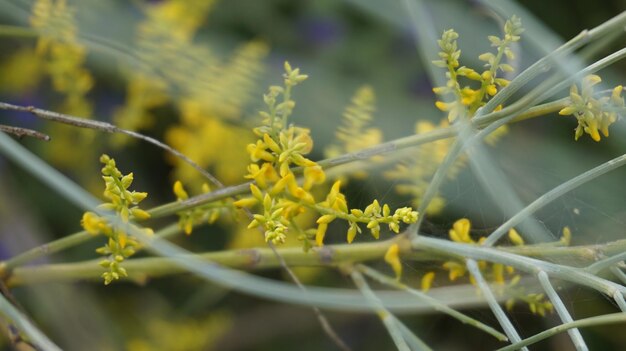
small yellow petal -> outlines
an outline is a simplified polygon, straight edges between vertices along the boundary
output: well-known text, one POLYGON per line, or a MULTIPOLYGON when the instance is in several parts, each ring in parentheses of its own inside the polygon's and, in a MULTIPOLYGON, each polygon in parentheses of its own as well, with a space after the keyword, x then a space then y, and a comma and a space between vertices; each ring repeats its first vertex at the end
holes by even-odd
POLYGON ((560 240, 564 245, 569 245, 571 241, 571 231, 569 227, 567 226, 565 226, 562 231, 562 236, 560 240))
POLYGON ((182 184, 178 179, 174 184, 173 189, 174 194, 177 196, 178 200, 184 200, 188 199, 188 195, 184 188, 182 184))
POLYGON ((524 240, 514 228, 511 228, 508 233, 509 238, 513 244, 519 246, 524 245, 524 240))
POLYGON ((433 280, 434 280, 435 276, 435 272, 428 272, 422 277, 421 282, 421 288, 423 292, 427 292, 431 288, 433 280))
POLYGON ((396 279, 400 280, 402 273, 402 266, 399 255, 399 244, 392 244, 388 249, 384 257, 384 259, 391 267, 396 275, 396 279))
POLYGON ((323 246, 323 241, 327 230, 328 224, 326 223, 320 223, 317 229, 315 238, 317 246, 323 246))
POLYGON ((327 224, 333 221, 336 217, 336 215, 328 214, 321 216, 317 221, 318 224, 327 224))
POLYGON ((347 242, 351 244, 356 236, 358 229, 356 222, 355 224, 350 225, 350 228, 348 229, 347 236, 347 242))
POLYGON ((449 110, 450 109, 449 104, 445 103, 441 101, 437 101, 436 100, 435 105, 439 110, 444 111, 444 112, 449 110))

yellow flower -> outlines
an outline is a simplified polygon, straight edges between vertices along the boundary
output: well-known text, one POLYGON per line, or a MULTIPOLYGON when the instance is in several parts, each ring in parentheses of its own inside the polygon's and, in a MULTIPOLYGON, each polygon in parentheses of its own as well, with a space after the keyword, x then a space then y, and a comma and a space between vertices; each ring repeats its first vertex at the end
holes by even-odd
POLYGON ((402 266, 401 261, 399 255, 399 244, 392 244, 388 249, 385 254, 384 259, 391 267, 396 275, 396 279, 400 280, 402 273, 402 266))
POLYGON ((303 189, 310 190, 314 184, 321 184, 325 181, 326 177, 325 173, 320 166, 314 166, 310 167, 306 167, 304 170, 304 178, 305 180, 303 185, 303 189))
POLYGON ((432 283, 435 277, 435 272, 428 272, 422 277, 421 282, 421 288, 423 292, 427 292, 432 287, 432 283))
POLYGON ((263 141, 257 140, 256 144, 249 144, 246 149, 250 155, 251 160, 254 162, 261 160, 271 162, 275 160, 275 156, 270 153, 266 151, 267 147, 263 141))
POLYGON ((92 212, 84 212, 81 222, 81 226, 89 233, 95 235, 100 234, 102 230, 106 225, 106 221, 92 212))
POLYGON ((469 234, 471 227, 471 223, 467 218, 463 218, 458 220, 453 224, 453 228, 449 230, 449 235, 452 240, 457 242, 466 243, 474 243, 469 234))
POLYGON ((174 184, 173 187, 173 191, 179 201, 187 200, 188 199, 188 195, 184 188, 182 184, 178 179, 174 184))
POLYGON ((513 244, 519 246, 524 245, 524 240, 514 228, 511 228, 508 233, 509 238, 513 244))
POLYGON ((318 226, 315 237, 315 239, 317 246, 323 246, 323 241, 328 227, 328 223, 320 223, 318 226))

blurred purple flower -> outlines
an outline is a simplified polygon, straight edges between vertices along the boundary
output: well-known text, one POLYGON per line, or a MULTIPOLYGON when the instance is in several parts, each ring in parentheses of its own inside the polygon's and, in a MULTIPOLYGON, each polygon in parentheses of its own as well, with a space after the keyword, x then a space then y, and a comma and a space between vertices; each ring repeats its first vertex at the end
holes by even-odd
POLYGON ((322 17, 310 17, 302 20, 298 26, 302 38, 308 43, 317 47, 323 47, 331 45, 337 42, 343 37, 344 31, 342 24, 335 19, 322 17))

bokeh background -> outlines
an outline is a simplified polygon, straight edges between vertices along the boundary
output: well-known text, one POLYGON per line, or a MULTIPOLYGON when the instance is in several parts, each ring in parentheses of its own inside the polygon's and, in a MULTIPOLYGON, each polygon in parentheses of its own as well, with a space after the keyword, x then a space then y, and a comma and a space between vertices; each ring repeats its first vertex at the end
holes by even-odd
MULTIPOLYGON (((241 183, 248 160, 244 146, 255 139, 250 129, 259 123, 257 111, 263 108, 262 95, 270 84, 279 84, 285 60, 311 77, 293 93, 297 106, 292 122, 310 129, 316 144, 312 159, 323 159, 326 148, 335 142, 335 132, 343 112, 358 88, 367 85, 374 91, 376 108, 371 127, 378 128, 384 141, 414 134, 417 120, 438 124, 444 114, 435 108, 429 67, 423 63, 416 34, 421 25, 412 19, 405 1, 360 0, 328 1, 251 0, 181 1, 68 1, 63 16, 36 15, 34 6, 62 1, 3 0, 0 4, 0 101, 38 107, 117 124, 170 143, 229 185, 241 183), (43 55, 42 38, 60 38, 63 44, 43 55)), ((13 292, 34 321, 65 349, 72 350, 329 350, 334 348, 309 308, 267 301, 230 291, 187 274, 141 282, 121 282, 104 287, 100 281, 37 285, 16 288, 13 292)), ((135 172, 134 188, 150 194, 144 203, 150 207, 176 200, 170 188, 180 178, 192 193, 199 193, 203 181, 197 173, 150 145, 115 135, 53 124, 22 113, 0 111, 0 123, 36 129, 51 135, 51 143, 24 138, 21 143, 97 196, 102 190, 98 159, 102 152, 115 157, 122 172, 135 172)), ((487 154, 525 204, 571 177, 623 153, 625 143, 623 122, 614 125, 611 137, 597 144, 586 136, 574 143, 575 120, 554 114, 515 125, 487 154)), ((5 259, 37 245, 79 231, 82 211, 0 156, 0 255, 5 259)), ((536 214, 540 223, 557 237, 564 225, 572 229, 575 244, 599 243, 623 238, 626 214, 625 170, 618 170, 564 196, 536 214)), ((526 28, 518 53, 518 73, 561 42, 626 10, 626 1, 530 1, 504 3, 514 7, 526 28)), ((485 192, 469 167, 463 167, 456 178, 447 181, 440 195, 446 204, 443 210, 428 216, 423 230, 436 236, 445 236, 452 222, 461 217, 471 218, 478 232, 488 232, 508 218, 485 192)), ((478 54, 490 50, 486 35, 499 34, 499 19, 485 1, 425 1, 436 33, 454 27, 459 33, 463 65, 479 68, 478 54)), ((400 318, 436 350, 489 350, 503 345, 472 328, 440 314, 406 315, 400 318)), ((177 244, 197 252, 264 245, 258 233, 244 230, 243 219, 235 217, 195 229, 192 235, 174 238, 177 244)), ((356 350, 385 350, 393 347, 385 329, 374 315, 327 311, 327 315, 341 337, 356 350)), ((386 179, 384 170, 368 169, 367 176, 351 180, 346 191, 353 207, 362 207, 377 198, 396 207, 410 205, 412 198, 395 192, 398 181, 386 179)), ((612 312, 616 309, 604 297, 574 286, 562 293, 575 318, 612 312)), ((620 325, 583 329, 583 336, 595 350, 618 350, 626 341, 620 325)), ((522 335, 529 336, 558 323, 558 316, 538 317, 521 306, 513 311, 512 320, 522 335)), ((352 287, 349 279, 329 269, 300 269, 295 272, 309 285, 352 287)), ((99 242, 91 242, 35 263, 77 261, 95 258, 99 242)), ((625 83, 626 62, 620 62, 600 73, 607 87, 625 83)), ((572 346, 564 334, 536 345, 537 349, 567 349, 572 346)), ((498 324, 489 309, 479 306, 464 311, 490 325, 498 324)), ((433 267, 405 261, 405 274, 418 276, 433 267)), ((600 58, 624 46, 621 37, 596 56, 600 58)), ((281 270, 257 273, 275 279, 287 279, 281 270)), ((330 242, 342 242, 343 235, 329 236, 330 242)), ((154 224, 158 227, 176 220, 170 218, 154 224)))

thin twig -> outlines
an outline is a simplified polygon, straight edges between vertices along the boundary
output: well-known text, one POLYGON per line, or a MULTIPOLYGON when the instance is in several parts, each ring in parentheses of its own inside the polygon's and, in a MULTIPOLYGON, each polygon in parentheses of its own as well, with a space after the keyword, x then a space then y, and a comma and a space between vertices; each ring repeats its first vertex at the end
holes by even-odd
POLYGON ((626 285, 626 275, 622 270, 622 269, 616 266, 611 266, 613 267, 610 267, 611 272, 619 279, 621 280, 622 284, 626 285))
POLYGON ((25 112, 29 112, 35 116, 44 119, 81 128, 91 129, 108 133, 115 133, 127 135, 147 142, 156 146, 170 153, 191 166, 195 169, 216 186, 221 183, 212 175, 182 153, 175 149, 151 137, 136 132, 123 129, 106 122, 86 119, 56 112, 42 109, 31 106, 23 106, 0 102, 0 109, 5 110, 9 110, 25 112))
POLYGON ((620 291, 615 291, 613 295, 613 298, 622 312, 626 313, 626 300, 625 302, 623 293, 619 292, 620 291))
POLYGON ((411 350, 403 336, 397 320, 392 313, 385 309, 381 302, 369 286, 361 273, 354 269, 350 269, 349 272, 352 279, 356 287, 361 291, 363 295, 372 305, 372 309, 382 321, 393 341, 399 351, 409 351, 411 350))
POLYGON ((592 317, 578 320, 573 322, 561 324, 561 325, 548 329, 542 332, 513 344, 507 346, 499 349, 496 351, 514 351, 526 346, 531 345, 545 339, 573 328, 611 324, 622 323, 626 322, 626 313, 614 313, 600 316, 592 317))
POLYGON ((600 176, 626 164, 626 153, 587 171, 573 178, 541 196, 517 213, 488 236, 483 245, 488 246, 492 245, 500 239, 509 230, 537 211, 553 201, 559 197, 600 176))
POLYGON ((19 127, 3 125, 0 124, 0 131, 8 133, 16 136, 20 139, 25 136, 30 137, 44 141, 49 141, 52 139, 48 135, 34 130, 19 127))
MULTIPOLYGON (((466 263, 468 270, 475 280, 484 297, 496 318, 499 322, 508 338, 514 343, 521 341, 521 339, 517 331, 513 326, 511 322, 495 298, 487 283, 483 277, 475 260, 467 258, 466 263)), ((528 349, 524 347, 522 350, 528 351, 528 349)))
MULTIPOLYGON (((540 271, 537 275, 539 281, 563 323, 571 323, 573 320, 563 302, 553 287, 546 272, 540 271)), ((577 328, 568 329, 568 333, 576 349, 580 351, 589 350, 580 332, 577 328)))
MULTIPOLYGON (((334 266, 338 264, 350 262, 364 262, 381 259, 391 244, 399 243, 400 250, 399 254, 402 259, 417 262, 443 261, 458 256, 454 253, 433 252, 430 248, 417 246, 412 249, 400 241, 387 240, 374 242, 330 245, 306 253, 297 247, 276 249, 289 266, 334 266)), ((99 266, 92 265, 90 261, 48 264, 21 267, 25 262, 60 250, 54 245, 66 243, 56 241, 48 246, 42 246, 34 248, 5 262, 3 269, 5 276, 11 286, 26 285, 46 282, 83 280, 95 277, 100 270, 99 266)), ((578 263, 593 262, 599 253, 619 253, 626 249, 626 239, 603 244, 562 247, 535 245, 503 247, 496 248, 504 255, 509 254, 546 259, 557 262, 561 260, 572 261, 578 263)), ((269 248, 252 248, 243 250, 228 250, 196 254, 200 259, 243 270, 266 269, 280 267, 280 263, 269 248)), ((149 257, 151 258, 132 258, 124 262, 131 276, 136 275, 148 277, 156 277, 183 273, 183 269, 167 258, 149 257)), ((180 232, 177 223, 155 232, 155 236, 165 238, 180 232)), ((71 235, 65 238, 78 237, 91 237, 85 232, 71 235)), ((448 240, 434 239, 444 242, 448 240)))
MULTIPOLYGON (((620 262, 626 260, 626 252, 622 252, 617 254, 603 259, 592 264, 585 268, 586 271, 596 274, 603 270, 620 262)), ((621 157, 626 157, 625 155, 621 157)))
POLYGON ((505 335, 491 327, 479 321, 453 309, 436 299, 422 292, 412 288, 404 284, 397 280, 387 276, 379 272, 372 268, 362 264, 359 264, 354 267, 371 278, 381 283, 407 292, 429 305, 435 310, 446 314, 466 324, 470 325, 486 332, 501 341, 508 341, 508 339, 505 335))
POLYGON ((5 298, 4 294, 0 294, 0 313, 28 337, 30 343, 31 343, 41 350, 60 351, 61 349, 42 332, 22 313, 5 298))

